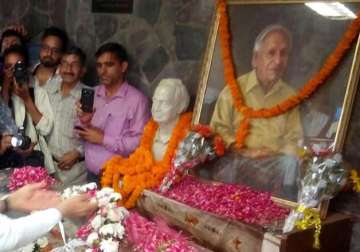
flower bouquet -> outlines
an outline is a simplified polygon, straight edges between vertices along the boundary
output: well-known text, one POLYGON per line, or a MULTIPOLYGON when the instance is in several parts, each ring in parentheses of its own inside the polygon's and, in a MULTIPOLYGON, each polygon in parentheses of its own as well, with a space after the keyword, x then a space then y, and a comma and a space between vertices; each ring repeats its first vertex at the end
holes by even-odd
POLYGON ((294 210, 290 214, 286 220, 282 231, 285 233, 292 231, 296 227, 300 229, 305 229, 311 226, 315 226, 315 240, 314 247, 319 248, 319 237, 321 226, 319 212, 313 209, 319 205, 321 201, 330 199, 345 185, 347 177, 347 171, 342 166, 342 158, 340 154, 328 152, 313 150, 312 148, 311 155, 305 163, 307 169, 304 177, 301 182, 301 188, 298 197, 299 206, 294 210))
POLYGON ((102 251, 109 252, 118 252, 120 243, 123 239, 125 234, 125 229, 123 225, 123 221, 128 214, 128 211, 123 207, 119 207, 116 202, 121 199, 121 195, 117 193, 111 188, 104 188, 101 190, 96 192, 95 196, 98 203, 99 209, 96 213, 86 224, 79 228, 76 234, 77 237, 85 241, 88 248, 85 252, 98 252, 102 251))
POLYGON ((19 168, 15 168, 14 170, 9 177, 8 188, 10 191, 14 191, 28 184, 41 182, 45 180, 47 187, 48 187, 52 186, 56 184, 56 180, 49 175, 47 169, 42 167, 23 166, 25 167, 19 168))
POLYGON ((189 169, 193 168, 199 164, 204 162, 215 158, 224 154, 225 148, 222 140, 219 135, 214 135, 209 127, 201 125, 197 125, 189 132, 187 136, 180 144, 175 156, 172 161, 170 170, 163 180, 159 188, 160 192, 164 192, 170 189, 173 184, 180 180, 181 177, 186 174, 189 169))

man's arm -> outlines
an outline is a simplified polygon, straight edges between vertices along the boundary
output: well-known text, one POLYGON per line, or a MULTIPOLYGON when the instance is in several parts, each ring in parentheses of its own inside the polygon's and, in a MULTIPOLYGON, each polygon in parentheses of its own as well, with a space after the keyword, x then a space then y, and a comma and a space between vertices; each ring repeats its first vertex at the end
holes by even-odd
POLYGON ((224 88, 219 95, 218 99, 217 99, 215 107, 210 124, 211 128, 222 137, 227 147, 234 143, 236 139, 236 128, 234 131, 233 126, 234 122, 233 121, 234 106, 232 98, 230 92, 228 88, 224 88))
POLYGON ((38 109, 42 116, 35 126, 36 130, 38 131, 40 135, 45 136, 47 136, 51 131, 53 126, 54 120, 54 116, 48 96, 46 90, 40 87, 35 87, 35 104, 37 109, 38 109))
POLYGON ((148 101, 144 99, 139 101, 134 111, 134 116, 130 122, 129 127, 121 132, 118 132, 118 135, 112 135, 104 133, 103 144, 105 148, 112 152, 128 156, 139 144, 142 133, 145 125, 149 119, 150 115, 149 107, 148 105, 148 101))
POLYGON ((53 208, 51 209, 43 210, 27 216, 15 219, 10 219, 4 215, 0 214, 0 252, 11 251, 17 248, 24 246, 29 243, 34 241, 49 232, 61 219, 61 214, 59 210, 53 208))

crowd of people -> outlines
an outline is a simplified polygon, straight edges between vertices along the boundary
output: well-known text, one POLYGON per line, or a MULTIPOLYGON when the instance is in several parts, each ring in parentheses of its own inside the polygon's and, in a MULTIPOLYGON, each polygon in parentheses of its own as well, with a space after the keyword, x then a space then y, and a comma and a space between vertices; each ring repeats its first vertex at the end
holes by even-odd
POLYGON ((45 29, 42 35, 39 56, 39 62, 33 66, 29 66, 29 60, 26 45, 21 31, 10 28, 2 33, 1 43, 1 105, 8 107, 18 128, 22 127, 26 135, 31 138, 31 143, 28 149, 13 148, 10 139, 15 132, 1 132, 1 167, 20 167, 26 165, 43 166, 66 187, 91 181, 99 182, 99 174, 102 164, 112 156, 116 154, 126 157, 137 147, 144 126, 150 117, 150 109, 147 97, 126 81, 125 77, 128 67, 128 57, 126 49, 118 43, 106 43, 96 50, 96 69, 100 84, 94 88, 94 104, 92 113, 82 111, 80 100, 82 89, 86 86, 81 80, 86 72, 86 54, 77 45, 70 45, 68 37, 65 31, 57 27, 50 27, 45 29), (14 77, 14 67, 20 60, 29 70, 28 78, 22 83, 18 83, 18 79, 14 77))
MULTIPOLYGON (((102 164, 113 155, 127 156, 138 146, 144 126, 150 117, 150 109, 147 97, 124 79, 128 68, 128 57, 126 49, 118 43, 105 43, 96 52, 96 69, 100 84, 94 88, 94 100, 92 113, 83 111, 80 101, 82 89, 86 87, 81 80, 86 72, 86 54, 77 45, 70 45, 68 37, 65 31, 57 27, 46 28, 42 35, 38 63, 33 66, 29 66, 29 59, 24 37, 25 30, 16 26, 3 31, 1 39, 0 78, 1 84, 0 109, 2 113, 0 123, 0 168, 19 167, 28 165, 45 167, 49 173, 59 181, 61 189, 88 182, 99 182, 99 175, 102 164), (14 146, 12 139, 20 130, 31 139, 31 143, 25 149, 14 146), (15 69, 20 61, 27 70, 26 78, 17 78, 15 69), (14 128, 6 124, 10 121, 15 124, 14 128)), ((24 187, 0 200, 0 221, 1 225, 0 236, 0 251, 11 251, 32 241, 45 234, 60 221, 62 217, 81 217, 87 215, 96 209, 96 205, 85 194, 62 201, 57 193, 45 190, 43 184, 32 184, 24 187), (34 210, 39 212, 20 218, 12 219, 3 214, 11 210, 28 213, 34 210)))

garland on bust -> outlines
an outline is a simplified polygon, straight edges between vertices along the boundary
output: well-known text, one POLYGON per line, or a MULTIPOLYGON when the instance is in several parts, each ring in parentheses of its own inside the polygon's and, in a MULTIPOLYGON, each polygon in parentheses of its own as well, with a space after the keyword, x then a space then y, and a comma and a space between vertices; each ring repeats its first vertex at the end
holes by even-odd
POLYGON ((163 158, 161 161, 156 161, 153 156, 152 149, 153 141, 159 125, 152 119, 146 124, 144 131, 139 147, 127 159, 120 156, 113 157, 104 164, 103 169, 103 173, 101 179, 101 183, 102 187, 112 186, 116 192, 120 192, 123 197, 123 203, 126 208, 134 207, 138 198, 144 189, 159 186, 163 178, 170 169, 171 161, 175 153, 179 143, 184 139, 191 125, 192 113, 183 113, 180 117, 174 129, 163 158))
POLYGON ((224 63, 224 73, 226 83, 231 92, 236 110, 243 114, 243 118, 237 131, 236 136, 236 147, 241 148, 245 147, 244 144, 246 138, 249 133, 250 123, 250 118, 268 118, 280 115, 292 109, 311 96, 330 76, 339 64, 357 37, 360 29, 360 12, 356 15, 358 16, 350 25, 335 49, 326 60, 322 67, 303 87, 296 95, 292 96, 278 104, 270 108, 264 108, 255 110, 245 104, 240 87, 241 84, 237 82, 235 72, 231 47, 231 36, 229 28, 229 20, 227 12, 227 7, 226 0, 218 0, 218 9, 220 16, 219 28, 222 59, 224 63))

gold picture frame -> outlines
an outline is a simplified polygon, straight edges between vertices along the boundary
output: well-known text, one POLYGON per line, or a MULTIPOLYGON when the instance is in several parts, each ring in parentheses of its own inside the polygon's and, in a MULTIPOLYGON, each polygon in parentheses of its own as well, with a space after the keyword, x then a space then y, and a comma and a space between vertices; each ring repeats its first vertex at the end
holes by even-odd
MULTIPOLYGON (((298 90, 314 72, 320 69, 325 59, 331 52, 341 38, 351 20, 336 20, 323 18, 311 10, 306 9, 304 3, 310 1, 300 1, 270 0, 266 1, 248 0, 227 1, 230 27, 232 34, 233 56, 237 77, 251 70, 252 47, 256 36, 266 24, 280 24, 288 29, 293 35, 293 53, 289 58, 289 68, 285 77, 292 83, 296 83, 291 87, 298 90), (320 52, 321 45, 327 47, 320 52), (321 20, 316 23, 309 26, 315 20, 321 20), (309 72, 304 73, 299 71, 304 69, 309 72), (309 35, 304 39, 305 34, 309 35), (238 57, 239 53, 243 57, 238 57)), ((329 118, 331 125, 323 123, 325 131, 312 135, 316 131, 316 127, 311 128, 304 133, 306 141, 327 143, 326 139, 332 139, 333 148, 337 153, 342 151, 350 118, 360 72, 359 45, 359 36, 352 48, 332 77, 328 79, 329 84, 322 87, 311 98, 301 105, 301 109, 312 109, 317 105, 325 111, 323 114, 329 118), (326 137, 334 123, 335 116, 337 126, 335 132, 328 138, 326 137)), ((193 124, 209 124, 217 97, 224 86, 224 71, 220 52, 219 27, 220 15, 215 13, 213 20, 203 62, 194 109, 193 124)), ((360 0, 352 1, 338 1, 357 12, 360 8, 360 0)), ((294 207, 298 204, 290 200, 274 196, 273 200, 282 205, 294 207)), ((326 214, 328 202, 323 202, 319 208, 323 218, 326 214)), ((301 111, 301 121, 303 126, 308 112, 301 111)))

